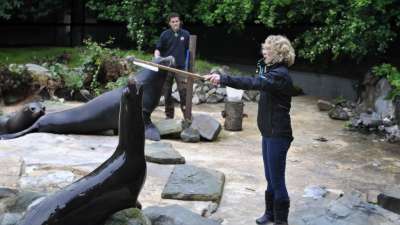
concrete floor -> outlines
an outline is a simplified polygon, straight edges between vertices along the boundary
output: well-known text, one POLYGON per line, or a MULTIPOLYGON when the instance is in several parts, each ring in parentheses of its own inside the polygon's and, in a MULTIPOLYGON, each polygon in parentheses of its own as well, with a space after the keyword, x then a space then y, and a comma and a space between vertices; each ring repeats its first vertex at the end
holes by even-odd
MULTIPOLYGON (((400 184, 400 146, 382 142, 376 137, 372 135, 368 136, 343 130, 346 124, 342 121, 336 121, 329 118, 326 112, 319 112, 316 106, 317 98, 306 96, 294 98, 291 115, 294 133, 294 140, 288 154, 286 178, 289 194, 292 200, 292 210, 300 209, 302 205, 304 188, 310 185, 321 185, 331 189, 338 189, 348 192, 352 190, 358 190, 365 193, 369 190, 381 190, 387 185, 400 184), (328 138, 328 142, 321 142, 314 140, 320 137, 328 138)), ((226 183, 223 196, 219 210, 213 216, 225 219, 224 224, 254 224, 254 220, 263 210, 263 193, 266 187, 261 152, 261 137, 256 125, 257 103, 246 103, 245 111, 249 116, 243 120, 243 132, 222 132, 217 142, 196 144, 190 144, 174 141, 174 145, 186 158, 189 163, 219 170, 226 174, 226 183)), ((194 112, 209 112, 223 123, 219 113, 224 108, 223 104, 216 105, 202 105, 194 107, 194 112)))
MULTIPOLYGON (((373 135, 368 136, 344 130, 345 122, 331 120, 325 112, 319 112, 316 106, 317 98, 306 96, 293 98, 293 105, 291 114, 295 139, 288 153, 286 178, 289 194, 292 200, 292 211, 302 209, 304 200, 303 195, 304 188, 310 185, 321 185, 331 189, 338 189, 348 192, 352 190, 358 190, 365 193, 369 190, 380 190, 389 185, 400 184, 400 146, 383 142, 373 135), (328 142, 322 142, 315 140, 320 137, 327 138, 328 142)), ((239 132, 222 131, 217 142, 184 143, 179 140, 161 140, 170 143, 185 157, 188 164, 219 170, 226 174, 226 182, 222 199, 218 210, 211 218, 220 218, 224 220, 223 224, 235 225, 254 224, 254 219, 260 215, 264 209, 263 194, 266 187, 261 154, 261 137, 256 125, 257 103, 246 103, 244 108, 249 117, 243 120, 243 131, 239 132)), ((25 161, 27 168, 27 172, 45 167, 47 172, 50 167, 58 170, 63 169, 72 171, 77 178, 94 168, 112 154, 117 143, 117 137, 112 137, 68 135, 60 135, 58 140, 43 140, 43 152, 38 144, 29 143, 29 136, 34 139, 40 138, 40 134, 31 134, 24 137, 0 143, 0 157, 15 155, 22 157, 25 161), (28 147, 35 145, 34 149, 28 147)), ((148 174, 146 182, 139 198, 144 207, 155 205, 176 204, 182 204, 197 212, 201 211, 208 203, 174 201, 161 199, 161 193, 173 166, 159 165, 148 162, 148 174)), ((193 113, 200 112, 209 114, 224 124, 220 113, 225 104, 201 104, 193 107, 193 113)), ((163 118, 163 107, 158 107, 154 115, 154 120, 163 118)), ((181 117, 178 107, 176 107, 177 117, 181 117)))

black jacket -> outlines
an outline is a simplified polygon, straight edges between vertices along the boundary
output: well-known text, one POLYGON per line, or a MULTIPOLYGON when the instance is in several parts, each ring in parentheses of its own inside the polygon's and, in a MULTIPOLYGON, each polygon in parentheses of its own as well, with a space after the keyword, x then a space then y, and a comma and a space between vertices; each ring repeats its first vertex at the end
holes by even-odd
POLYGON ((259 77, 237 77, 222 75, 220 81, 221 85, 226 85, 234 88, 248 90, 260 90, 260 96, 257 119, 258 127, 263 137, 288 137, 293 139, 292 134, 291 121, 290 116, 291 100, 293 93, 293 86, 291 77, 289 75, 287 66, 283 64, 278 64, 268 67, 262 64, 258 65, 259 77))

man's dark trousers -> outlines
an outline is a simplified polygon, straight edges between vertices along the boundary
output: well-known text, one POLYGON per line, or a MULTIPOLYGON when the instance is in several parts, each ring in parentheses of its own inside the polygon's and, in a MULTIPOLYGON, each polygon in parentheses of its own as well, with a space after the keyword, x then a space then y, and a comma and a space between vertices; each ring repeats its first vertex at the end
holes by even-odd
MULTIPOLYGON (((172 97, 172 88, 174 79, 174 77, 177 84, 180 100, 180 105, 182 112, 185 118, 186 100, 186 78, 182 77, 182 76, 174 74, 175 73, 169 73, 166 79, 164 84, 163 91, 165 102, 165 114, 167 118, 174 118, 174 101, 172 97)), ((185 66, 180 66, 176 69, 185 70, 185 66)))

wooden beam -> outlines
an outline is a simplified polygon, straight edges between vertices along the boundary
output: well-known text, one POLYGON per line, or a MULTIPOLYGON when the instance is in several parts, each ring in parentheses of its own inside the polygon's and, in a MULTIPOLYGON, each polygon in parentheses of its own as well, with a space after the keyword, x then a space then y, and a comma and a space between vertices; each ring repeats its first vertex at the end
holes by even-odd
MULTIPOLYGON (((185 119, 191 121, 192 119, 192 108, 193 88, 193 78, 189 77, 187 78, 186 95, 185 115, 185 119)), ((196 47, 197 45, 197 36, 195 35, 190 35, 189 48, 190 55, 189 66, 189 72, 194 72, 195 66, 196 47)))
MULTIPOLYGON (((148 61, 143 60, 135 58, 128 58, 128 60, 132 60, 135 62, 144 64, 164 70, 175 73, 175 74, 183 76, 192 78, 193 79, 199 79, 204 80, 204 77, 198 74, 197 74, 183 70, 181 70, 171 67, 166 66, 148 61)), ((140 66, 139 63, 138 65, 140 66)))

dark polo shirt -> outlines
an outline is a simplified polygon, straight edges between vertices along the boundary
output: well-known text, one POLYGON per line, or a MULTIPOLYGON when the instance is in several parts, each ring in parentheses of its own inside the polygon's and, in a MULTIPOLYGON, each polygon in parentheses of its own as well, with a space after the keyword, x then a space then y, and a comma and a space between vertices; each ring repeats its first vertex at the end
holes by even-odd
POLYGON ((165 57, 171 55, 175 57, 176 64, 178 68, 184 68, 185 64, 186 54, 186 52, 189 47, 189 39, 190 35, 188 31, 183 29, 179 29, 176 33, 171 29, 169 29, 162 32, 162 33, 159 40, 156 45, 156 50, 157 48, 160 52, 162 57, 165 57))

